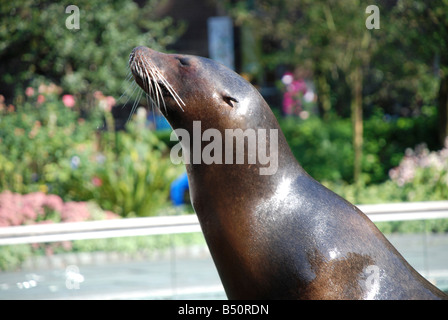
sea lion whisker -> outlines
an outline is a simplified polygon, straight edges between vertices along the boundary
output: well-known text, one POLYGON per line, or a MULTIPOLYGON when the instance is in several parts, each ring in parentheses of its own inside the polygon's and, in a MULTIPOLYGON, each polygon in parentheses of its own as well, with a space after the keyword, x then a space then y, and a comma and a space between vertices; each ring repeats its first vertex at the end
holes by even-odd
POLYGON ((131 81, 133 77, 132 72, 129 66, 126 68, 128 69, 124 80, 123 81, 123 82, 122 87, 124 83, 131 81))
POLYGON ((158 69, 155 69, 159 78, 159 79, 164 85, 170 93, 171 94, 173 98, 181 109, 183 111, 184 111, 181 105, 182 103, 185 107, 186 105, 184 102, 172 87, 171 85, 166 79, 160 72, 158 69))
POLYGON ((165 111, 166 113, 167 111, 164 99, 163 98, 163 93, 161 88, 157 81, 155 81, 155 77, 152 70, 150 68, 149 72, 151 75, 151 77, 148 73, 147 67, 145 70, 147 72, 148 76, 148 77, 152 82, 154 86, 154 93, 156 105, 160 110, 161 105, 160 101, 162 101, 165 111))
POLYGON ((157 105, 156 106, 159 110, 161 106, 161 100, 165 111, 167 111, 164 99, 163 98, 163 93, 158 82, 157 81, 157 77, 154 73, 152 66, 146 61, 146 68, 143 68, 144 72, 140 77, 144 83, 145 88, 145 92, 149 98, 153 105, 157 105))
POLYGON ((151 70, 148 68, 144 68, 144 72, 145 72, 144 76, 142 77, 148 84, 146 92, 149 96, 151 98, 152 102, 158 106, 160 106, 159 98, 157 90, 157 85, 154 80, 154 76, 152 74, 151 70))
POLYGON ((183 111, 184 111, 181 105, 181 104, 185 106, 184 102, 166 79, 155 65, 151 63, 144 56, 144 61, 146 64, 147 68, 144 68, 150 70, 151 74, 153 77, 153 81, 157 83, 157 85, 160 81, 171 95, 181 109, 183 111))
MULTIPOLYGON (((152 89, 152 83, 151 79, 144 74, 143 75, 141 78, 143 82, 144 87, 144 91, 146 92, 150 92, 152 89)), ((146 69, 141 70, 145 72, 147 72, 146 69)))
POLYGON ((130 113, 127 121, 129 121, 137 108, 138 105, 141 99, 143 92, 140 90, 137 96, 137 98, 134 102, 130 113))
POLYGON ((148 109, 151 108, 153 109, 152 112, 154 112, 154 111, 153 104, 149 102, 151 102, 151 100, 148 94, 145 93, 146 101, 147 101, 148 109))
POLYGON ((126 78, 122 83, 123 93, 118 99, 117 101, 122 101, 123 97, 128 96, 126 100, 123 104, 122 109, 124 108, 130 99, 134 94, 135 91, 138 86, 138 85, 133 79, 132 71, 131 71, 129 67, 128 68, 128 72, 126 78), (127 91, 132 90, 130 94, 127 91))
POLYGON ((150 76, 148 75, 149 79, 150 78, 154 85, 154 90, 155 94, 154 94, 157 106, 160 110, 161 106, 160 100, 161 102, 162 100, 163 107, 166 113, 167 111, 166 104, 164 99, 163 96, 163 91, 161 87, 159 82, 160 77, 158 76, 157 69, 146 61, 146 62, 149 67, 144 69, 147 72, 149 72, 150 76))
POLYGON ((135 96, 135 93, 141 90, 137 90, 140 88, 136 82, 135 81, 131 84, 132 92, 129 94, 127 94, 127 89, 123 94, 119 99, 119 100, 125 95, 127 95, 127 98, 122 107, 122 109, 124 108, 133 96, 135 96))

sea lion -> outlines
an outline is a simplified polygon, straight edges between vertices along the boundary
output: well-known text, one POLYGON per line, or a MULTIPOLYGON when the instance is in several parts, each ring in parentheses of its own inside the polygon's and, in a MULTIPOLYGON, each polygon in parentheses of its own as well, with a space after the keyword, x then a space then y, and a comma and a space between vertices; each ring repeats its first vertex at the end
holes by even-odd
MULTIPOLYGON (((191 141, 181 139, 182 147, 188 156, 186 164, 192 203, 228 298, 237 299, 447 299, 446 295, 416 272, 368 218, 358 208, 323 186, 307 174, 294 157, 270 108, 260 94, 252 85, 230 69, 210 59, 188 55, 160 53, 145 47, 137 47, 131 52, 129 65, 136 82, 158 105, 172 127, 194 134, 194 124, 200 121, 200 134, 212 129, 223 134, 229 129, 254 130, 258 132, 274 129, 278 131, 276 141, 267 134, 264 138, 267 146, 276 144, 270 155, 277 158, 277 170, 271 174, 260 174, 260 169, 267 164, 241 163, 220 161, 209 163, 194 161, 195 152, 203 152, 207 146, 194 147, 191 141)), ((249 142, 245 141, 245 156, 250 157, 249 142)), ((227 147, 223 138, 217 142, 223 150, 227 147)))

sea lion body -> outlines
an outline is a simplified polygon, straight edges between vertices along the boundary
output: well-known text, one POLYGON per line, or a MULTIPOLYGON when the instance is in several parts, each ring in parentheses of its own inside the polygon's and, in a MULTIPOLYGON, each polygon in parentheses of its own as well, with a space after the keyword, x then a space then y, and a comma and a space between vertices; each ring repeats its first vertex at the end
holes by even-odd
POLYGON ((447 296, 414 270, 367 217, 356 207, 320 184, 307 174, 295 159, 273 113, 260 94, 251 84, 235 73, 218 63, 205 58, 175 54, 163 54, 144 47, 136 47, 130 56, 130 66, 136 82, 156 99, 154 92, 163 92, 164 106, 160 108, 174 130, 181 128, 193 134, 193 121, 200 121, 202 134, 208 129, 216 129, 224 135, 225 129, 276 129, 278 133, 276 142, 267 135, 267 145, 276 144, 275 155, 278 162, 276 173, 261 175, 259 169, 267 166, 262 164, 236 163, 207 164, 194 162, 191 142, 181 141, 183 149, 190 150, 190 160, 187 166, 191 200, 227 295, 231 299, 441 299, 447 296), (180 99, 176 99, 170 90, 174 90, 180 99))

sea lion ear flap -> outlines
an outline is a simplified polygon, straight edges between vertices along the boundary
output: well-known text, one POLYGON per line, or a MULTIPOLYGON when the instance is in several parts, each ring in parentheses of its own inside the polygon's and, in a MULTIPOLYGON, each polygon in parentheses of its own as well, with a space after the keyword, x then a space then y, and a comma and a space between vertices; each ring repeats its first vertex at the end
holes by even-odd
POLYGON ((231 107, 233 108, 234 107, 237 102, 238 104, 238 100, 226 94, 223 94, 222 96, 224 101, 231 107))

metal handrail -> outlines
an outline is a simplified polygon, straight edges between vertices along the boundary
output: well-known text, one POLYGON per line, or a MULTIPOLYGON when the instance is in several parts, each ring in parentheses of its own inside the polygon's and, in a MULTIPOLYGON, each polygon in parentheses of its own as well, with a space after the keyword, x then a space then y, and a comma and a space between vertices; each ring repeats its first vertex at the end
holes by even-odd
POLYGON ((199 223, 196 215, 183 215, 181 216, 169 216, 138 218, 134 218, 107 220, 78 222, 52 224, 21 226, 16 226, 0 228, 0 245, 7 245, 29 243, 56 242, 64 241, 107 238, 137 236, 199 232, 201 231, 199 223))
POLYGON ((394 203, 383 204, 363 205, 358 205, 358 208, 362 211, 374 222, 395 221, 418 220, 439 219, 448 218, 448 201, 427 201, 423 202, 416 202, 394 203))
MULTIPOLYGON (((122 237, 200 232, 201 229, 196 215, 183 215, 179 216, 171 216, 121 219, 94 221, 79 222, 6 227, 0 228, 0 245, 11 245, 29 243, 53 242, 77 240, 122 237)), ((394 221, 435 219, 448 218, 448 201, 436 201, 432 202, 397 203, 387 204, 363 205, 358 206, 373 222, 394 221)))

